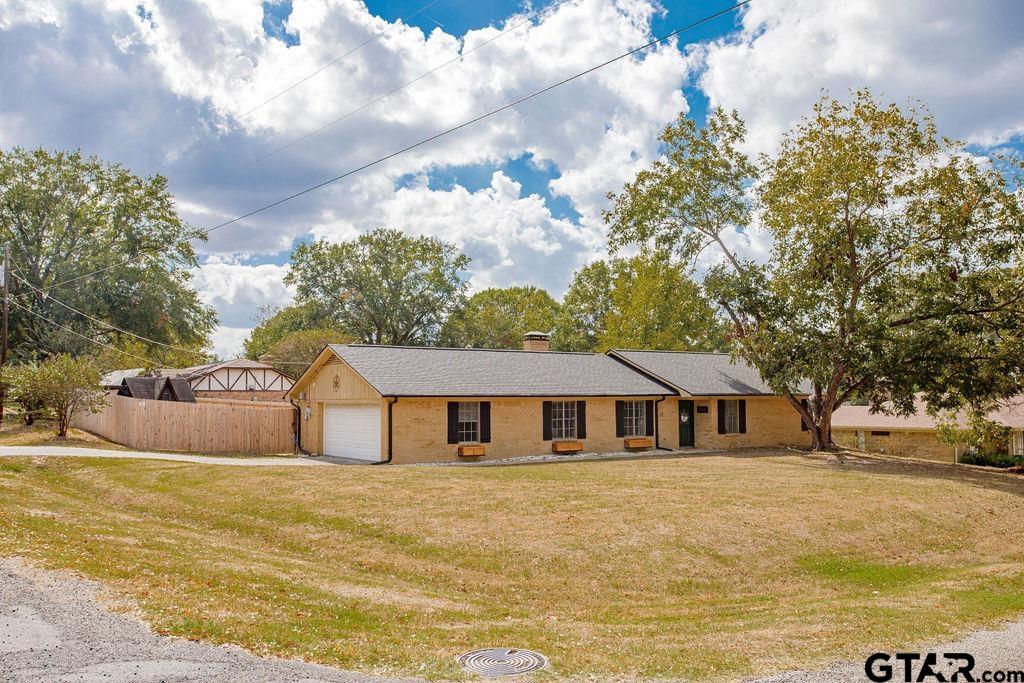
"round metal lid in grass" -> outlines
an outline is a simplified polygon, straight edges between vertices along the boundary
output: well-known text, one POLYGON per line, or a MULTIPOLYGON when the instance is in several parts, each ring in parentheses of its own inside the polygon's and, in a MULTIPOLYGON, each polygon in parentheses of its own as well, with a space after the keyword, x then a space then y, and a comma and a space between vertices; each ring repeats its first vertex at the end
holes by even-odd
POLYGON ((529 650, 510 648, 485 648, 463 654, 457 658, 457 662, 467 671, 488 677, 521 674, 545 668, 548 662, 546 657, 538 653, 529 650))

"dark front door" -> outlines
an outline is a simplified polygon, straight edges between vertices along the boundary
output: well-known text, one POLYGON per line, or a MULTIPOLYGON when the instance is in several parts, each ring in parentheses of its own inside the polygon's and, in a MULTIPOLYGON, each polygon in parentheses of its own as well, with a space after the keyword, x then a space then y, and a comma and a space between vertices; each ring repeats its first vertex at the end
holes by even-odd
POLYGON ((693 447, 695 443, 694 416, 694 401, 690 400, 679 400, 679 443, 680 447, 693 447))

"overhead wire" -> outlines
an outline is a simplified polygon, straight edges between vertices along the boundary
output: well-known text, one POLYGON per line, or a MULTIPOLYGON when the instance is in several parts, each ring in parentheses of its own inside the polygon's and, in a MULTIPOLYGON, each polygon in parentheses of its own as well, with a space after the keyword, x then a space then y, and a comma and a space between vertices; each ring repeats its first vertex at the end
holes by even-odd
MULTIPOLYGON (((569 76, 547 86, 402 148, 333 177, 213 226, 202 231, 205 235, 276 207, 394 158, 502 112, 508 110, 589 74, 641 52, 748 4, 752 0, 742 0, 725 8, 656 38, 642 45, 569 76)), ((70 284, 128 263, 138 257, 133 257, 121 262, 51 285, 51 288, 70 284)))
MULTIPOLYGON (((406 88, 428 77, 454 63, 462 61, 469 55, 492 44, 504 36, 515 31, 532 20, 532 16, 528 16, 521 21, 482 42, 446 61, 437 65, 416 77, 407 81, 387 92, 372 99, 336 118, 244 164, 221 176, 182 195, 181 199, 187 199, 236 175, 295 145, 304 141, 372 106, 379 103, 406 88)), ((548 12, 574 0, 562 0, 543 9, 548 12)))
MULTIPOLYGON (((419 9, 406 17, 400 17, 385 30, 377 33, 338 57, 330 61, 234 118, 236 121, 242 120, 271 102, 350 56, 364 47, 378 40, 398 26, 400 22, 409 20, 437 4, 441 0, 432 0, 419 9)), ((181 148, 164 155, 157 163, 150 166, 141 175, 146 175, 161 164, 174 160, 212 137, 219 137, 223 131, 219 129, 214 129, 181 148)))

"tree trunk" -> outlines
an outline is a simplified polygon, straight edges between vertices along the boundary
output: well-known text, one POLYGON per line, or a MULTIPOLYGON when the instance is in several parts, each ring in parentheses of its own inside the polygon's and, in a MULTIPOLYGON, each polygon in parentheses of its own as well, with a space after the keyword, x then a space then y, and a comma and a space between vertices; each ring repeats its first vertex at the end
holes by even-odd
POLYGON ((60 411, 58 414, 58 431, 57 436, 60 438, 66 438, 68 430, 70 418, 65 411, 60 411))
POLYGON ((815 451, 828 451, 833 449, 833 445, 830 436, 830 429, 817 424, 809 424, 808 430, 811 440, 811 449, 815 451))

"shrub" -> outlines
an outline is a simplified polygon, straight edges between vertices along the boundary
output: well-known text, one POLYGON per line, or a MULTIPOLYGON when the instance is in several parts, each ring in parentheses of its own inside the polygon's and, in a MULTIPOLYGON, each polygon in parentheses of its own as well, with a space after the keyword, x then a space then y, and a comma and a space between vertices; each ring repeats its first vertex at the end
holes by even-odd
MULTIPOLYGON (((85 411, 97 413, 106 405, 105 393, 100 384, 101 376, 98 368, 91 360, 60 354, 37 365, 26 365, 10 370, 9 380, 13 397, 24 409, 27 416, 36 415, 44 409, 52 411, 57 421, 57 436, 65 437, 75 414, 85 411)), ((26 421, 31 424, 30 418, 26 417, 26 421)))
POLYGON ((1001 468, 1024 467, 1024 456, 1007 454, 1002 452, 969 452, 960 457, 960 462, 964 464, 979 465, 984 466, 1001 468))

